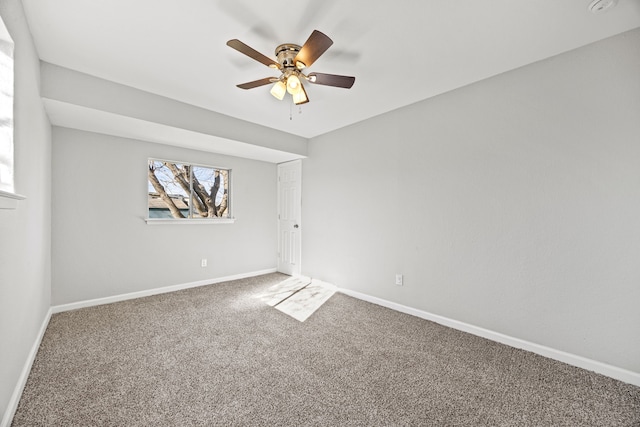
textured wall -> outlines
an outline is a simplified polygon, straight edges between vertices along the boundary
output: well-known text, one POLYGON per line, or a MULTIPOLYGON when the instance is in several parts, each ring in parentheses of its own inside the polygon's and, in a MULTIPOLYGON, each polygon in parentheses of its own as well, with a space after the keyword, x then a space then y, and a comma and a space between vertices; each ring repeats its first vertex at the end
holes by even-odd
POLYGON ((640 55, 640 29, 586 47, 536 63, 311 140, 308 159, 303 161, 303 273, 353 290, 640 373, 640 309, 640 221, 640 55), (394 286, 394 273, 404 273, 405 286, 394 286))

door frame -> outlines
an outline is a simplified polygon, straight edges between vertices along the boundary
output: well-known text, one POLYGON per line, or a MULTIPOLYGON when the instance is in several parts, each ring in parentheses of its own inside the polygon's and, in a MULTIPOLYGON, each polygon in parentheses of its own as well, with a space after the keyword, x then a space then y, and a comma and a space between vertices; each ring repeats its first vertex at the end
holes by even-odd
POLYGON ((301 272, 302 240, 302 227, 301 212, 302 198, 301 194, 302 188, 302 159, 298 159, 277 164, 277 215, 276 219, 277 223, 277 270, 286 274, 290 274, 295 277, 300 276, 301 272), (295 208, 297 215, 295 222, 297 226, 298 239, 297 240, 297 262, 291 273, 282 271, 281 257, 282 243, 282 233, 283 233, 281 217, 281 169, 285 167, 290 167, 295 165, 297 168, 297 184, 298 190, 297 205, 295 208))

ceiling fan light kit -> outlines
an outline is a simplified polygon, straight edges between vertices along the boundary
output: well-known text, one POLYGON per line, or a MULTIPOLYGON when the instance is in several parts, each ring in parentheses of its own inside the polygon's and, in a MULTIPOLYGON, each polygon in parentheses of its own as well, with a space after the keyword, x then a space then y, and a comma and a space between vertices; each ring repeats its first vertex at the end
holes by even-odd
POLYGON ((268 84, 273 83, 270 93, 279 100, 283 100, 287 92, 291 95, 294 103, 300 105, 309 102, 309 98, 302 82, 303 80, 315 84, 351 89, 355 81, 355 77, 318 73, 312 73, 305 75, 302 70, 311 66, 333 43, 329 37, 315 29, 303 46, 288 43, 279 45, 275 50, 277 62, 255 50, 237 39, 229 40, 227 45, 259 62, 271 68, 279 70, 282 74, 277 78, 266 78, 237 85, 240 89, 250 89, 268 84))

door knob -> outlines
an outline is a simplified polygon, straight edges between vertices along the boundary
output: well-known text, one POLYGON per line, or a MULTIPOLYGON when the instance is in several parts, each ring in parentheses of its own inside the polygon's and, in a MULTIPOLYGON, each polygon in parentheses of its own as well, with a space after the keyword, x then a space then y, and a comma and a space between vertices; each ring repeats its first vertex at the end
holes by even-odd
POLYGON ((299 226, 300 225, 296 224, 292 227, 297 228, 299 228, 299 226))

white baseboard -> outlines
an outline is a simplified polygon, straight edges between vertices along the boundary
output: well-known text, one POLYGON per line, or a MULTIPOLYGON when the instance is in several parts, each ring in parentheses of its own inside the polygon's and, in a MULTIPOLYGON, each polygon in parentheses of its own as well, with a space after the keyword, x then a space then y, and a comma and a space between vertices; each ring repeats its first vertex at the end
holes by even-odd
POLYGON ((339 287, 338 292, 410 315, 432 321, 436 323, 507 345, 528 351, 574 366, 598 373, 633 385, 640 386, 640 373, 634 372, 559 350, 506 335, 476 326, 424 311, 358 292, 339 287))
POLYGON ((275 268, 222 277, 175 285, 135 292, 94 299, 65 304, 52 306, 52 313, 58 313, 83 308, 117 302, 171 292, 229 281, 247 278, 276 272, 275 268))
POLYGON ((52 315, 52 314, 82 308, 121 301, 148 296, 176 291, 195 287, 208 285, 262 275, 276 272, 276 268, 272 268, 253 272, 176 285, 136 292, 95 299, 60 305, 50 307, 43 321, 35 341, 28 356, 6 410, 0 422, 0 427, 9 427, 13 419, 40 345, 52 315))
MULTIPOLYGON (((533 343, 469 324, 441 316, 340 287, 338 291, 344 294, 407 314, 435 322, 445 326, 538 354, 556 360, 610 377, 633 385, 640 386, 640 373, 634 372, 541 345, 533 343)), ((39 331, 30 351, 6 410, 0 423, 0 427, 9 427, 16 411, 39 347, 51 317, 53 313, 58 313, 75 309, 105 304, 175 291, 277 272, 274 268, 259 271, 170 286, 108 297, 55 306, 49 309, 42 323, 39 331)))
POLYGON ((35 341, 32 346, 17 383, 1 422, 0 427, 9 427, 20 402, 20 398, 28 379, 41 342, 50 320, 52 314, 82 308, 132 299, 178 291, 183 289, 194 288, 200 286, 212 285, 212 284, 247 278, 276 272, 276 268, 269 268, 269 269, 205 280, 177 285, 169 286, 107 297, 53 306, 48 311, 43 321, 35 341))
POLYGON ((8 427, 10 426, 16 411, 25 386, 40 345, 52 315, 52 309, 49 308, 42 323, 35 340, 28 355, 13 392, 3 417, 0 423, 0 427, 8 427))

